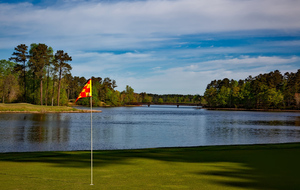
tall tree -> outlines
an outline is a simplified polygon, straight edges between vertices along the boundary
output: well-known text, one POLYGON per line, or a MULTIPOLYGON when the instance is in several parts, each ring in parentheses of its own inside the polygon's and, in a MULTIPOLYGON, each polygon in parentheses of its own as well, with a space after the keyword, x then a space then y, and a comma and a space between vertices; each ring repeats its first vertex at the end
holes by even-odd
POLYGON ((205 99, 207 102, 209 107, 215 107, 217 103, 217 89, 211 85, 208 85, 204 94, 205 99))
POLYGON ((125 103, 130 103, 134 102, 134 89, 128 85, 126 85, 125 94, 126 94, 125 103))
POLYGON ((50 74, 52 77, 52 89, 51 102, 51 106, 55 105, 54 104, 54 101, 55 87, 56 82, 57 78, 57 73, 55 69, 56 68, 52 68, 51 70, 50 68, 50 74))
POLYGON ((114 90, 117 86, 116 81, 114 79, 112 82, 112 87, 114 90))
POLYGON ((31 46, 30 53, 31 54, 29 62, 30 62, 30 66, 33 71, 40 81, 40 102, 42 106, 43 104, 43 79, 46 73, 46 69, 45 69, 50 63, 50 59, 53 55, 53 51, 52 48, 44 44, 39 44, 37 45, 35 44, 31 46))
MULTIPOLYGON (((47 81, 46 92, 46 96, 45 101, 47 107, 48 104, 49 97, 50 91, 49 93, 50 79, 50 73, 53 69, 54 70, 52 63, 53 64, 54 55, 53 57, 53 53, 52 51, 52 56, 51 56, 49 65, 47 65, 47 70, 46 68, 47 72, 47 81)), ((54 77, 53 80, 54 82, 54 77)))
POLYGON ((74 90, 73 81, 73 75, 72 77, 71 73, 67 74, 66 74, 64 78, 65 78, 66 83, 67 87, 67 97, 69 101, 70 98, 70 93, 71 95, 73 88, 74 90))
POLYGON ((66 62, 71 61, 72 61, 72 57, 70 56, 62 50, 58 50, 56 54, 55 55, 55 60, 54 64, 56 71, 57 69, 58 75, 58 85, 57 102, 58 103, 57 105, 59 106, 60 93, 61 83, 62 76, 71 72, 69 71, 72 69, 71 65, 66 62))
POLYGON ((17 98, 18 94, 19 88, 18 84, 17 79, 18 72, 14 72, 14 68, 16 64, 16 63, 11 62, 3 59, 4 60, 0 60, 0 93, 2 98, 2 102, 4 103, 6 98, 9 100, 6 102, 9 102, 17 98))
POLYGON ((28 46, 27 46, 24 44, 19 44, 15 49, 16 53, 15 51, 12 55, 16 57, 13 57, 9 58, 9 60, 13 60, 18 63, 23 63, 23 78, 24 92, 23 101, 27 102, 26 97, 27 97, 26 92, 26 61, 28 57, 28 46))

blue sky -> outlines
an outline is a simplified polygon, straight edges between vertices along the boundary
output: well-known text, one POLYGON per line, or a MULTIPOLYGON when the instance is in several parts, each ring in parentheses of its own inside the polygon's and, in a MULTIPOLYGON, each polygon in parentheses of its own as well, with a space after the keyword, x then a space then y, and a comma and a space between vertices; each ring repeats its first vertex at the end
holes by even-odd
POLYGON ((203 94, 207 85, 211 80, 227 78, 237 80, 276 70, 283 72, 296 72, 300 67, 300 1, 294 0, 162 0, 29 0, 12 0, 8 1, 0 0, 0 59, 8 59, 17 45, 24 43, 29 46, 33 43, 44 43, 55 50, 63 50, 72 56, 72 76, 97 77, 109 77, 117 81, 117 90, 123 91, 126 85, 130 85, 138 93, 142 92, 162 94, 203 94))

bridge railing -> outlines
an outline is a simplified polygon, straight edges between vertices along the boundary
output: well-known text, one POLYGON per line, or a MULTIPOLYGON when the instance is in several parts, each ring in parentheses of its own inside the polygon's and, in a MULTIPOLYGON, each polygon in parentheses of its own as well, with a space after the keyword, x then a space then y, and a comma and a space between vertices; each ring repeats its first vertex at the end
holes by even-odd
POLYGON ((136 106, 141 105, 148 105, 149 108, 151 105, 176 105, 177 107, 182 106, 196 106, 198 107, 203 105, 199 103, 151 103, 153 102, 149 103, 144 103, 138 102, 140 103, 135 102, 131 102, 133 103, 129 103, 125 105, 138 105, 136 106))

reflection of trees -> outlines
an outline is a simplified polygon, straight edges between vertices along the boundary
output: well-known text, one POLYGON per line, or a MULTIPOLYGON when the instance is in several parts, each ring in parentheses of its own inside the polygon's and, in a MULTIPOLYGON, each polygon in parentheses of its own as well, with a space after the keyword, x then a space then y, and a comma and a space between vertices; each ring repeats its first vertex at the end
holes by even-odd
POLYGON ((43 123, 45 120, 45 114, 32 114, 30 118, 33 121, 32 124, 27 131, 27 140, 31 142, 41 142, 45 141, 45 128, 43 124, 43 123))
POLYGON ((69 124, 68 120, 64 120, 62 119, 60 114, 31 114, 33 115, 29 118, 32 122, 31 121, 31 126, 26 131, 27 135, 27 140, 30 142, 36 142, 43 143, 41 142, 54 143, 59 143, 68 141, 69 135, 69 124))
POLYGON ((300 116, 299 116, 295 118, 295 126, 300 126, 300 116))
POLYGON ((231 119, 215 121, 211 123, 211 127, 205 127, 205 136, 207 140, 207 144, 229 144, 227 143, 241 144, 248 143, 246 144, 257 143, 291 142, 300 137, 300 131, 295 128, 295 126, 300 126, 300 117, 293 117, 293 120, 249 120, 231 119))
POLYGON ((24 140, 25 134, 25 126, 19 126, 21 127, 14 128, 13 135, 14 133, 14 141, 17 142, 24 142, 25 138, 24 140))

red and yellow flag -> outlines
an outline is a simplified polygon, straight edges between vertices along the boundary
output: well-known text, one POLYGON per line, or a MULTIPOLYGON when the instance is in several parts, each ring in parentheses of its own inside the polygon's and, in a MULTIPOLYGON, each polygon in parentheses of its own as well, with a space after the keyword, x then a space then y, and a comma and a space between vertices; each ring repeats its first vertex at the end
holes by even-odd
POLYGON ((75 102, 76 103, 78 99, 86 97, 92 97, 92 80, 90 79, 87 83, 83 88, 83 89, 79 95, 75 102))

